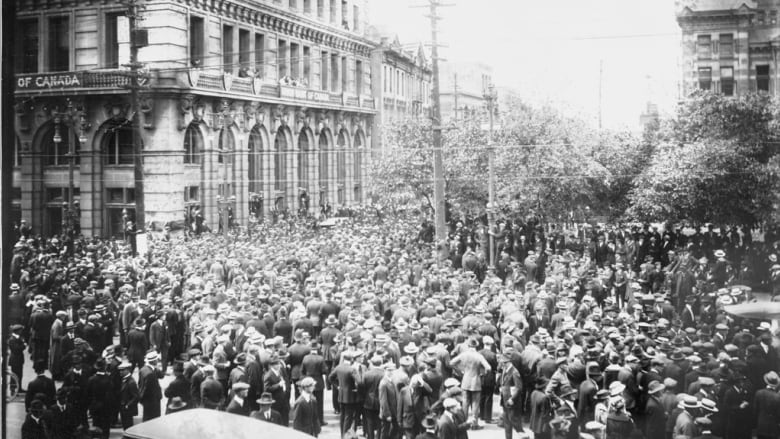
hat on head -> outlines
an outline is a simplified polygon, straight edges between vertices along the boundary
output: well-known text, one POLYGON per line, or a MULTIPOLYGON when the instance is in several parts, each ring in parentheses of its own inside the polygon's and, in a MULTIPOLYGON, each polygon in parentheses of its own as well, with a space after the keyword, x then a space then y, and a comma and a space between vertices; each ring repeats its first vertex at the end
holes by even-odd
POLYGON ((456 399, 452 398, 445 398, 444 402, 443 400, 443 405, 445 409, 453 408, 457 407, 461 405, 456 399))
POLYGON ((686 409, 695 409, 700 407, 699 402, 695 396, 688 395, 684 395, 682 400, 679 405, 681 408, 686 409))
POLYGON ((654 394, 663 391, 666 387, 658 381, 656 380, 652 380, 648 385, 648 394, 654 394))
POLYGON ((432 416, 427 416, 422 422, 422 427, 427 430, 433 430, 437 427, 437 423, 436 419, 432 416))
POLYGON ((598 400, 605 400, 609 398, 610 394, 609 390, 605 389, 601 389, 596 392, 595 399, 598 400))
POLYGON ((663 385, 667 388, 671 390, 677 387, 678 382, 672 378, 665 378, 663 382, 663 385))
POLYGON ((720 258, 725 257, 726 255, 726 254, 723 250, 719 249, 720 250, 717 250, 713 253, 715 257, 720 258))
POLYGON ((413 355, 418 353, 419 351, 419 347, 413 342, 409 342, 403 349, 403 350, 406 354, 413 355))
POLYGON ((444 382, 443 384, 445 388, 455 387, 460 385, 460 381, 455 378, 447 378, 444 382))
POLYGON ((766 386, 770 386, 774 388, 778 387, 779 384, 780 386, 780 376, 774 371, 770 371, 763 376, 764 382, 768 385, 766 386))
POLYGON ((626 387, 625 385, 618 381, 614 381, 610 384, 609 388, 609 392, 612 397, 618 396, 622 394, 626 387))
POLYGON ((703 398, 700 402, 700 407, 705 410, 712 413, 717 413, 718 411, 717 405, 716 405, 715 401, 711 400, 707 398, 703 398))
POLYGON ((238 382, 232 385, 232 390, 233 392, 237 392, 243 390, 247 390, 250 388, 249 384, 242 382, 238 382))
POLYGON ((154 362, 159 360, 159 354, 155 351, 150 351, 152 352, 148 352, 145 356, 145 361, 148 362, 154 362))
POLYGON ((182 409, 187 406, 186 402, 184 402, 182 398, 178 396, 172 397, 168 404, 168 409, 171 410, 178 410, 182 409))
POLYGON ((264 392, 259 399, 255 400, 258 405, 271 405, 275 403, 275 401, 272 397, 272 395, 268 392, 264 392))

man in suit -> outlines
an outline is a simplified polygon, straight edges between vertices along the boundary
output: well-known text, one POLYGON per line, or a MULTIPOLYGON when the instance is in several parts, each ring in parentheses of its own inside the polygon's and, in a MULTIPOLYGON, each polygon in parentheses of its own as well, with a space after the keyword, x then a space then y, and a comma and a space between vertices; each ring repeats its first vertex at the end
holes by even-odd
POLYGON ((767 439, 780 437, 780 393, 777 392, 780 385, 780 378, 775 371, 770 371, 764 375, 764 380, 766 387, 757 391, 754 398, 754 402, 753 406, 756 414, 756 435, 758 439, 767 439))
POLYGON ((74 415, 73 408, 68 402, 68 389, 63 387, 58 390, 56 394, 56 402, 49 407, 49 426, 51 439, 70 439, 74 437, 78 421, 74 415))
POLYGON ((445 411, 440 417, 438 421, 438 439, 449 439, 458 438, 458 427, 455 418, 455 413, 458 409, 459 404, 458 401, 452 398, 446 398, 443 403, 445 411))
POLYGON ((102 434, 101 438, 108 439, 112 420, 112 401, 115 397, 113 390, 113 381, 106 371, 106 363, 103 358, 99 358, 95 364, 95 374, 88 379, 86 390, 89 403, 89 412, 93 421, 93 426, 101 428, 102 434))
MULTIPOLYGON (((174 379, 164 391, 164 395, 169 401, 175 397, 180 397, 183 402, 189 407, 191 407, 190 400, 191 396, 190 387, 190 382, 185 379, 184 374, 184 364, 180 361, 174 362, 173 369, 174 379)), ((168 413, 167 406, 166 408, 166 414, 168 413)))
POLYGON ((128 332, 127 337, 128 348, 127 353, 128 361, 132 364, 134 368, 141 368, 143 365, 144 356, 148 350, 148 341, 145 332, 146 321, 142 318, 137 318, 134 323, 134 327, 128 332))
POLYGON ((233 383, 232 389, 233 397, 226 408, 225 412, 246 416, 250 414, 251 410, 247 401, 246 398, 249 388, 249 384, 242 382, 233 383))
MULTIPOLYGON (((118 409, 123 429, 125 430, 133 425, 133 417, 138 414, 138 404, 140 397, 139 389, 135 380, 132 376, 133 364, 127 361, 125 361, 117 366, 121 379, 121 385, 119 393, 118 409)), ((112 411, 112 418, 116 413, 112 411)), ((114 398, 117 396, 112 394, 111 397, 114 398)))
POLYGON ((145 364, 139 371, 139 401, 143 408, 143 422, 156 418, 161 415, 161 407, 162 391, 159 382, 164 376, 163 371, 158 367, 159 356, 156 352, 152 351, 145 356, 145 364))
POLYGON ((309 377, 305 377, 297 384, 301 391, 301 395, 295 401, 292 409, 293 425, 293 429, 303 432, 312 436, 317 437, 321 431, 315 398, 312 393, 315 386, 314 378, 309 377))
POLYGON ((19 324, 15 324, 10 327, 11 334, 7 341, 10 354, 8 360, 8 364, 11 370, 19 379, 19 391, 24 391, 21 387, 23 382, 23 376, 25 356, 24 352, 27 347, 27 345, 22 336, 22 331, 24 330, 24 326, 19 324))
POLYGON ((320 424, 323 426, 328 424, 324 421, 324 402, 323 395, 325 387, 324 377, 329 373, 325 361, 324 356, 319 353, 319 342, 315 339, 310 342, 310 352, 301 359, 300 372, 302 377, 310 377, 314 379, 315 383, 313 394, 316 399, 318 407, 318 412, 320 419, 320 424))
POLYGON ((385 439, 385 438, 392 439, 396 437, 397 414, 397 408, 398 404, 397 397, 397 390, 391 376, 395 370, 395 364, 391 362, 385 365, 385 375, 380 382, 378 391, 379 397, 379 402, 380 410, 379 415, 381 422, 381 429, 380 438, 385 439))
POLYGON ((595 419, 596 394, 599 389, 599 382, 603 376, 600 368, 597 362, 588 362, 586 366, 586 379, 580 385, 578 394, 579 398, 577 410, 577 417, 583 424, 591 421, 595 419))
POLYGON ((353 432, 357 429, 358 409, 358 385, 361 380, 357 366, 352 364, 353 356, 352 352, 347 351, 342 354, 342 362, 329 374, 329 381, 338 388, 339 396, 338 402, 341 408, 340 415, 340 422, 342 437, 351 428, 353 432))
POLYGON ((269 370, 265 373, 263 381, 263 387, 266 392, 270 393, 275 402, 273 408, 279 412, 282 418, 282 425, 289 426, 289 413, 290 409, 289 398, 289 384, 286 377, 282 362, 278 355, 274 354, 271 359, 269 365, 269 370))
POLYGON ((363 408, 363 415, 366 439, 374 439, 380 437, 379 434, 381 428, 380 419, 379 387, 381 382, 385 375, 383 368, 381 366, 383 361, 382 357, 378 355, 374 355, 370 360, 370 367, 363 375, 360 387, 364 397, 363 408))
POLYGON ((645 439, 664 439, 667 419, 667 415, 663 406, 660 400, 660 395, 666 387, 655 379, 648 384, 647 390, 648 398, 644 409, 645 439))
MULTIPOLYGON (((45 407, 42 401, 38 400, 34 400, 31 404, 31 407, 21 427, 21 439, 49 439, 49 423, 47 418, 45 415, 45 407)), ((36 360, 48 361, 45 358, 36 358, 36 360)))
MULTIPOLYGON (((202 368, 203 378, 199 388, 200 396, 200 406, 204 408, 217 410, 222 408, 224 400, 225 391, 220 382, 215 379, 216 368, 212 364, 207 364, 202 368)), ((193 386, 195 381, 193 380, 193 386)))
POLYGON ((491 366, 483 356, 476 351, 478 344, 477 339, 471 338, 467 341, 468 347, 461 353, 451 360, 451 366, 460 368, 463 375, 461 382, 461 388, 465 391, 466 395, 464 403, 464 411, 467 419, 469 415, 469 409, 473 414, 473 428, 479 428, 479 421, 480 409, 479 405, 482 388, 481 376, 492 370, 491 366))
POLYGON ((51 372, 54 379, 61 379, 64 372, 62 368, 62 359, 65 352, 62 351, 61 346, 62 346, 61 341, 66 334, 65 326, 67 322, 68 316, 66 311, 60 310, 55 313, 56 318, 50 330, 50 343, 49 364, 48 368, 51 372))
POLYGON ((479 406, 482 420, 486 423, 492 423, 493 403, 493 395, 496 383, 496 372, 498 368, 498 363, 496 355, 493 349, 495 343, 493 337, 486 334, 483 338, 483 349, 478 352, 487 362, 490 366, 490 370, 486 371, 482 376, 482 389, 479 406))
MULTIPOLYGON (((295 343, 288 348, 288 355, 287 362, 289 369, 290 382, 297 383, 302 379, 301 366, 303 358, 311 352, 311 349, 304 340, 305 332, 299 329, 294 332, 295 343)), ((299 396, 299 390, 296 384, 295 387, 295 399, 299 396)))
POLYGON ((87 373, 83 367, 81 354, 77 354, 72 356, 73 367, 65 374, 62 387, 69 388, 69 403, 72 405, 74 416, 77 420, 77 426, 84 425, 88 425, 87 414, 87 408, 88 402, 86 398, 86 393, 87 373))
POLYGON ((523 383, 522 378, 520 374, 507 356, 501 354, 501 373, 499 379, 499 392, 504 413, 503 425, 504 424, 505 439, 512 439, 513 435, 513 430, 519 432, 523 431, 523 424, 522 420, 523 410, 523 404, 521 399, 523 383))
POLYGON ((156 312, 156 320, 150 325, 149 332, 149 344, 150 348, 158 352, 160 356, 160 369, 164 375, 166 372, 168 361, 168 353, 171 342, 170 337, 170 332, 165 317, 166 313, 163 309, 156 312))
POLYGON ((32 400, 39 394, 45 395, 45 399, 41 399, 45 406, 53 404, 55 400, 56 391, 54 381, 45 375, 46 366, 41 360, 37 360, 33 366, 36 376, 28 385, 27 391, 25 395, 25 407, 28 411, 32 400))
POLYGON ((279 425, 281 425, 281 415, 278 411, 271 409, 274 401, 270 393, 264 392, 256 402, 260 409, 250 413, 250 417, 263 421, 279 425))

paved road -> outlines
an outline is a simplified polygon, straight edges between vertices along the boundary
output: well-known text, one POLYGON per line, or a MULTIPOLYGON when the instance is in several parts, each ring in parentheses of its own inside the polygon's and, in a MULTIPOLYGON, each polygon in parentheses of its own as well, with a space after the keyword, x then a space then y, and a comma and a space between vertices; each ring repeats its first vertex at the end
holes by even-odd
MULTIPOLYGON (((24 402, 24 395, 19 395, 15 401, 11 401, 6 405, 7 415, 7 439, 21 439, 21 426, 25 417, 24 402)), ((331 404, 331 394, 326 389, 325 398, 325 421, 329 424, 324 426, 319 438, 326 439, 340 439, 338 415, 334 413, 331 404)), ((469 432, 469 439, 494 439, 503 437, 503 429, 499 429, 495 424, 488 424, 483 429, 469 432)), ((23 388, 27 388, 28 382, 36 376, 32 370, 31 362, 28 357, 25 363, 23 379, 23 388)), ((163 391, 173 378, 169 367, 169 374, 160 382, 163 391)), ((122 428, 112 429, 110 438, 122 438, 122 428)), ((500 411, 497 398, 494 402, 494 420, 498 418, 500 411)), ((167 400, 163 397, 162 408, 164 413, 167 400)), ((136 417, 136 423, 141 423, 141 417, 136 417)), ((57 388, 62 384, 58 381, 57 388)), ((143 410, 139 406, 139 411, 143 410)))

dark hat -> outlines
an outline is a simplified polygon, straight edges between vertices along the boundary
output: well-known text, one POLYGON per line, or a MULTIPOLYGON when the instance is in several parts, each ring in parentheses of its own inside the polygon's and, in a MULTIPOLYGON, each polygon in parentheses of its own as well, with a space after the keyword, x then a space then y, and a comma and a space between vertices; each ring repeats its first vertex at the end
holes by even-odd
POLYGON ((15 324, 10 326, 10 331, 14 333, 19 332, 21 332, 24 328, 24 326, 19 324, 15 324))
POLYGON ((173 365, 173 372, 175 373, 184 371, 184 366, 182 362, 178 361, 175 361, 173 365))
POLYGON ((256 403, 260 405, 271 405, 275 403, 275 400, 274 400, 269 392, 264 392, 259 399, 256 400, 256 403))
POLYGON ((422 422, 422 427, 427 430, 432 430, 436 428, 437 424, 437 423, 436 419, 432 416, 427 416, 422 422))
POLYGON ((545 389, 547 385, 549 380, 545 377, 543 376, 538 376, 534 382, 535 388, 540 390, 545 389))
POLYGON ((181 397, 177 396, 175 396, 169 401, 168 405, 168 409, 171 410, 179 410, 184 408, 188 405, 183 401, 181 397))

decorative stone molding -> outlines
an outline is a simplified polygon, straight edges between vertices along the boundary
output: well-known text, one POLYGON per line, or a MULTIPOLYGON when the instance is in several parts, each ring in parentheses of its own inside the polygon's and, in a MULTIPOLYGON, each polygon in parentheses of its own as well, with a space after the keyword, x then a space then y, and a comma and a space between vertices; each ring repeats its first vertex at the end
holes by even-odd
POLYGON ((106 118, 115 120, 120 119, 128 119, 130 112, 130 103, 123 100, 117 97, 114 97, 108 102, 104 105, 104 109, 106 114, 106 118))
POLYGON ((23 132, 29 131, 31 127, 31 116, 34 112, 35 108, 32 99, 26 98, 15 98, 14 109, 16 117, 16 127, 18 131, 23 132))
POLYGON ((323 110, 318 112, 316 117, 317 119, 316 134, 320 134, 327 128, 329 124, 329 120, 327 112, 323 110))
POLYGON ((193 120, 197 120, 195 116, 194 106, 195 96, 191 94, 184 94, 179 97, 179 109, 180 115, 178 127, 179 130, 185 130, 193 120))
POLYGON ((154 100, 151 96, 142 94, 139 98, 139 110, 143 116, 143 127, 146 129, 154 129, 154 117, 153 113, 154 107, 154 100))

